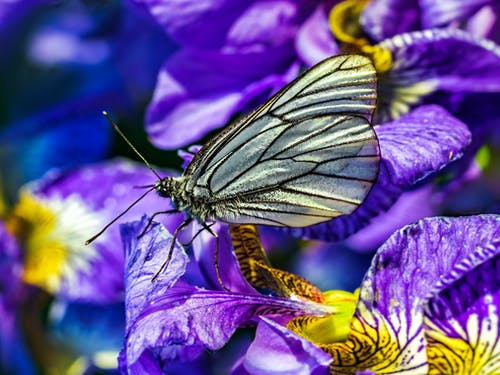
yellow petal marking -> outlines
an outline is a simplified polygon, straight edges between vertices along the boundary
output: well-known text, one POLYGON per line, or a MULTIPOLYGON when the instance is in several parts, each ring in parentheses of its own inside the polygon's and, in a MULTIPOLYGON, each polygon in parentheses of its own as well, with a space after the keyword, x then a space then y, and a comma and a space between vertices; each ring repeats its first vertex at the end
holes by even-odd
POLYGON ((356 293, 352 293, 340 290, 333 290, 323 293, 325 299, 324 304, 331 306, 335 313, 322 317, 317 317, 307 316, 295 318, 288 322, 287 328, 316 344, 329 344, 337 342, 342 342, 346 340, 350 331, 350 323, 354 313, 358 297, 356 293))
POLYGON ((477 375, 484 374, 500 374, 500 340, 498 308, 494 305, 489 305, 487 313, 481 318, 476 314, 470 314, 464 327, 452 317, 448 322, 454 331, 452 336, 448 333, 444 332, 428 318, 425 319, 426 328, 425 332, 428 343, 429 374, 477 375))
POLYGON ((75 276, 77 269, 84 271, 89 268, 89 261, 97 254, 94 246, 84 246, 85 239, 103 225, 102 220, 97 213, 90 211, 76 195, 63 198, 43 199, 35 196, 27 189, 22 189, 20 195, 19 201, 7 218, 6 223, 8 230, 15 235, 23 246, 24 252, 24 269, 23 278, 26 282, 40 287, 51 293, 58 291, 62 277, 71 278, 75 276))
POLYGON ((365 0, 346 0, 333 7, 329 15, 329 22, 333 35, 342 43, 342 53, 359 53, 368 57, 372 60, 377 73, 381 74, 389 70, 392 65, 392 56, 389 50, 377 45, 372 46, 366 37, 363 29, 359 21, 361 13, 369 1, 365 0))
POLYGON ((378 374, 389 374, 422 375, 427 374, 427 359, 425 351, 425 342, 420 319, 415 315, 415 321, 408 322, 405 312, 393 313, 388 320, 376 309, 368 308, 361 300, 351 324, 349 337, 345 342, 319 346, 333 357, 331 368, 332 374, 354 374, 358 371, 368 369, 378 374))

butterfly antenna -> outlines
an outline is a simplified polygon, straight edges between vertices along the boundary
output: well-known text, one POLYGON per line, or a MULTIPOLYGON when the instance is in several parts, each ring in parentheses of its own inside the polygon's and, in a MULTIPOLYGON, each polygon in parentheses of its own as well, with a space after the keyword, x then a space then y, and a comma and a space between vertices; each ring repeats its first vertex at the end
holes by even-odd
POLYGON ((102 229, 96 234, 87 240, 85 241, 85 245, 88 245, 98 238, 101 235, 113 224, 124 215, 134 206, 140 201, 149 193, 155 189, 154 185, 138 198, 131 204, 122 212, 111 221, 102 229))
POLYGON ((111 117, 106 111, 102 111, 102 113, 112 125, 117 133, 122 137, 129 146, 139 157, 152 172, 157 176, 160 181, 162 178, 145 158, 135 147, 129 140, 114 121, 111 117))

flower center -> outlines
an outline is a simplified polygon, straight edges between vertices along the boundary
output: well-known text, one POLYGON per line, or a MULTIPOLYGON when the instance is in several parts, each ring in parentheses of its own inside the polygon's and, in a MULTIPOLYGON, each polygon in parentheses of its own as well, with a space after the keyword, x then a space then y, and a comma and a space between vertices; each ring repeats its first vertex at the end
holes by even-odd
POLYGON ((19 201, 7 218, 6 223, 8 230, 16 236, 24 249, 24 265, 23 280, 30 284, 38 286, 52 293, 56 292, 59 287, 62 277, 68 277, 77 268, 85 266, 95 253, 94 248, 82 246, 86 236, 101 225, 97 216, 86 207, 80 199, 76 197, 42 199, 25 190, 21 192, 19 201))

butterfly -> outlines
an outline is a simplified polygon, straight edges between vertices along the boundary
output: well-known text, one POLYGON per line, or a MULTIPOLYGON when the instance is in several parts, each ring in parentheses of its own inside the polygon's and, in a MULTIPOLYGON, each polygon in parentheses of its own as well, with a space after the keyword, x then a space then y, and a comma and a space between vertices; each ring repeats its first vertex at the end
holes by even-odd
POLYGON ((341 55, 326 59, 309 69, 278 92, 258 108, 227 127, 205 145, 194 157, 181 176, 162 178, 151 168, 159 180, 149 188, 161 196, 170 198, 173 209, 156 213, 152 216, 162 213, 185 212, 187 217, 173 233, 174 240, 182 229, 195 220, 216 237, 207 222, 220 221, 235 224, 259 224, 283 227, 304 227, 330 220, 340 215, 352 213, 365 199, 378 176, 380 157, 378 140, 370 122, 376 103, 376 72, 369 58, 356 55, 341 55))

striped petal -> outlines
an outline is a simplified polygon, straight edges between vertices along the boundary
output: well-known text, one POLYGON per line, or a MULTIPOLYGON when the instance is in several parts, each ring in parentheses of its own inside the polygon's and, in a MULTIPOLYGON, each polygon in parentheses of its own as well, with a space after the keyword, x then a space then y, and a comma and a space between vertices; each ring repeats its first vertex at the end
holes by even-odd
POLYGON ((491 236, 489 241, 477 245, 470 256, 456 265, 453 273, 439 284, 425 306, 424 327, 426 339, 428 343, 427 351, 429 359, 429 374, 455 374, 496 373, 500 372, 500 322, 499 318, 500 302, 500 244, 498 240, 500 219, 486 216, 463 220, 468 224, 463 226, 469 237, 476 237, 471 231, 479 231, 483 237, 491 236))
POLYGON ((344 343, 322 347, 334 356, 332 368, 335 373, 350 373, 357 369, 370 369, 378 374, 391 373, 424 374, 431 373, 468 374, 473 369, 489 369, 496 365, 493 360, 498 353, 498 316, 496 312, 498 301, 498 265, 500 217, 492 215, 463 218, 429 218, 396 232, 379 250, 362 284, 359 303, 351 328, 350 338, 344 343), (449 361, 458 355, 464 354, 461 367, 449 361), (469 349, 468 353, 461 352, 465 346, 469 349), (469 315, 461 312, 469 310, 469 315), (426 351, 426 342, 430 343, 426 351), (456 287, 453 292, 448 289, 456 287), (427 303, 428 295, 432 296, 427 303))

